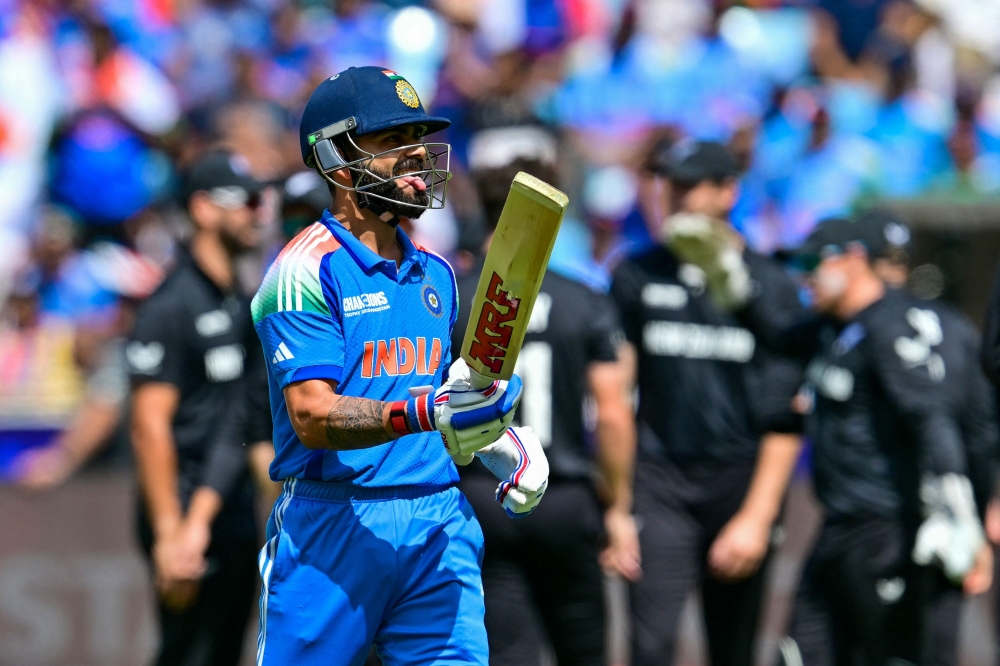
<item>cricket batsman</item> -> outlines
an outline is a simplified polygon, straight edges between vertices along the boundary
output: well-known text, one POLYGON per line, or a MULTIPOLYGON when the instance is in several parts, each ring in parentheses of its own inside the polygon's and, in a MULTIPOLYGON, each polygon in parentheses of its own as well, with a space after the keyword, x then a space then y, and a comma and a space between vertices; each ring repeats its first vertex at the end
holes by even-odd
POLYGON ((445 259, 414 245, 397 224, 445 204, 450 146, 424 142, 425 135, 447 128, 449 120, 426 115, 414 87, 397 73, 377 67, 350 68, 322 82, 311 95, 301 119, 300 137, 303 160, 327 181, 333 200, 328 210, 287 245, 270 268, 251 308, 268 365, 275 452, 270 478, 284 481, 283 493, 273 508, 259 562, 262 584, 257 666, 362 665, 373 641, 384 664, 488 664, 480 568, 484 539, 473 510, 458 489, 455 463, 468 464, 476 456, 501 479, 496 498, 511 516, 525 515, 537 505, 547 485, 548 466, 538 440, 529 429, 508 428, 521 395, 521 379, 484 383, 461 361, 451 365, 451 332, 458 308, 454 273, 445 259))

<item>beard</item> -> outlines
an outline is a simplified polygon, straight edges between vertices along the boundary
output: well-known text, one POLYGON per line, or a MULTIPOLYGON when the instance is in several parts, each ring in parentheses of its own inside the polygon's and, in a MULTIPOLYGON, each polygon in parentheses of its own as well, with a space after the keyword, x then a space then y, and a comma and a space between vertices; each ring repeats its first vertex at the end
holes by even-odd
POLYGON ((404 217, 412 220, 420 217, 426 209, 430 200, 429 190, 416 190, 411 194, 407 193, 395 182, 395 178, 426 169, 426 163, 422 160, 414 157, 398 160, 393 168, 392 172, 384 171, 373 165, 368 165, 367 170, 385 181, 377 184, 364 190, 361 194, 376 195, 385 198, 379 200, 381 205, 388 211, 399 217, 404 217))

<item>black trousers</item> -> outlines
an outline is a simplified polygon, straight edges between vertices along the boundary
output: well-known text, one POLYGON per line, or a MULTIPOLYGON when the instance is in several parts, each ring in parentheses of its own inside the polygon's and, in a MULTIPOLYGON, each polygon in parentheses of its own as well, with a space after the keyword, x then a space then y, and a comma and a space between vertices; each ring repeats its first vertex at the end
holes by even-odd
POLYGON ((511 520, 493 498, 497 482, 492 476, 473 473, 463 476, 460 487, 474 508, 484 533, 485 553, 482 571, 486 610, 485 620, 489 642, 491 666, 534 666, 540 664, 543 647, 547 644, 553 648, 559 666, 603 666, 605 646, 605 615, 602 573, 598 559, 603 536, 602 512, 590 482, 552 481, 541 504, 529 517, 511 520))
MULTIPOLYGON (((209 570, 201 585, 197 601, 184 611, 175 612, 156 600, 161 637, 154 664, 158 666, 239 666, 248 622, 259 584, 259 577, 256 560, 258 547, 256 535, 215 533, 206 556, 209 564, 209 570)), ((140 518, 139 537, 151 569, 152 535, 144 518, 140 518)))
POLYGON ((643 577, 631 587, 630 595, 633 615, 633 666, 668 666, 675 661, 680 615, 688 594, 696 587, 700 588, 711 664, 715 666, 750 666, 753 662, 753 651, 763 591, 765 563, 751 578, 735 583, 717 581, 706 572, 706 554, 719 531, 741 506, 753 474, 753 463, 732 466, 704 463, 695 463, 682 466, 664 462, 656 463, 646 461, 637 463, 635 487, 635 513, 639 521, 643 577))
POLYGON ((957 661, 957 642, 962 599, 961 588, 949 582, 938 569, 918 566, 911 559, 912 540, 900 522, 885 518, 867 518, 855 520, 828 520, 822 528, 814 550, 805 568, 794 608, 790 634, 805 666, 882 666, 890 659, 900 659, 922 666, 952 666, 957 661))

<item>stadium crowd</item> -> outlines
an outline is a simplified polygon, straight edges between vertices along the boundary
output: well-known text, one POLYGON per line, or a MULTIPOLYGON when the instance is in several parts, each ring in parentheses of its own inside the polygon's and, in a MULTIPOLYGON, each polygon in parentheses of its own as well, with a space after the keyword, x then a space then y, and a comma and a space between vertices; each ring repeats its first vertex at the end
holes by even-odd
MULTIPOLYGON (((245 177, 264 186, 252 202, 260 233, 231 267, 249 297, 284 243, 313 221, 330 200, 325 184, 301 163, 298 128, 305 102, 318 83, 347 67, 378 64, 406 76, 429 111, 452 121, 440 138, 453 146, 448 208, 429 211, 411 224, 414 241, 450 259, 460 277, 474 275, 514 171, 539 168, 570 195, 571 206, 549 265, 554 272, 628 305, 630 281, 647 279, 622 263, 661 244, 663 221, 677 210, 667 192, 681 162, 676 146, 725 144, 732 162, 701 164, 706 180, 739 179, 732 202, 710 216, 728 218, 752 250, 766 254, 798 248, 824 219, 850 218, 886 200, 977 202, 1000 196, 1000 2, 961 0, 432 0, 0 0, 0 409, 0 480, 35 490, 55 489, 86 465, 129 460, 129 371, 148 362, 149 347, 128 345, 140 306, 179 263, 201 227, 190 198, 193 166, 203 179, 235 177, 204 173, 206 156, 227 150, 245 164, 245 177)), ((636 579, 639 565, 620 553, 608 566, 636 579)), ((640 357, 637 381, 651 395, 651 366, 640 357)), ((652 652, 672 644, 641 625, 652 652)), ((741 499, 751 479, 738 464, 733 472, 741 499)), ((643 588, 649 606, 666 590, 643 588)), ((776 335, 740 320, 762 340, 776 335)), ((775 520, 789 467, 768 519, 775 520)), ((786 435, 799 427, 782 425, 764 429, 786 435)), ((641 324, 622 313, 626 334, 641 324)), ((257 492, 274 493, 263 479, 257 492)))

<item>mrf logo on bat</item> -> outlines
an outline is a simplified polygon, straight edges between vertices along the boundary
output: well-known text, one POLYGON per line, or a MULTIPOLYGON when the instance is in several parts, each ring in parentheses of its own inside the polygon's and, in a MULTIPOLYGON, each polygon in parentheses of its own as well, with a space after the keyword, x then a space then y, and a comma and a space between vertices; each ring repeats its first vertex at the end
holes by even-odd
POLYGON ((527 326, 568 200, 565 194, 531 175, 521 172, 515 177, 494 233, 471 305, 470 316, 463 339, 461 356, 469 366, 472 386, 485 388, 492 380, 510 380, 526 332, 527 326))
POLYGON ((502 290, 503 280, 497 273, 493 272, 478 319, 469 353, 472 358, 481 362, 493 372, 500 374, 510 344, 513 331, 512 322, 516 319, 520 302, 518 298, 511 298, 508 291, 502 290))

